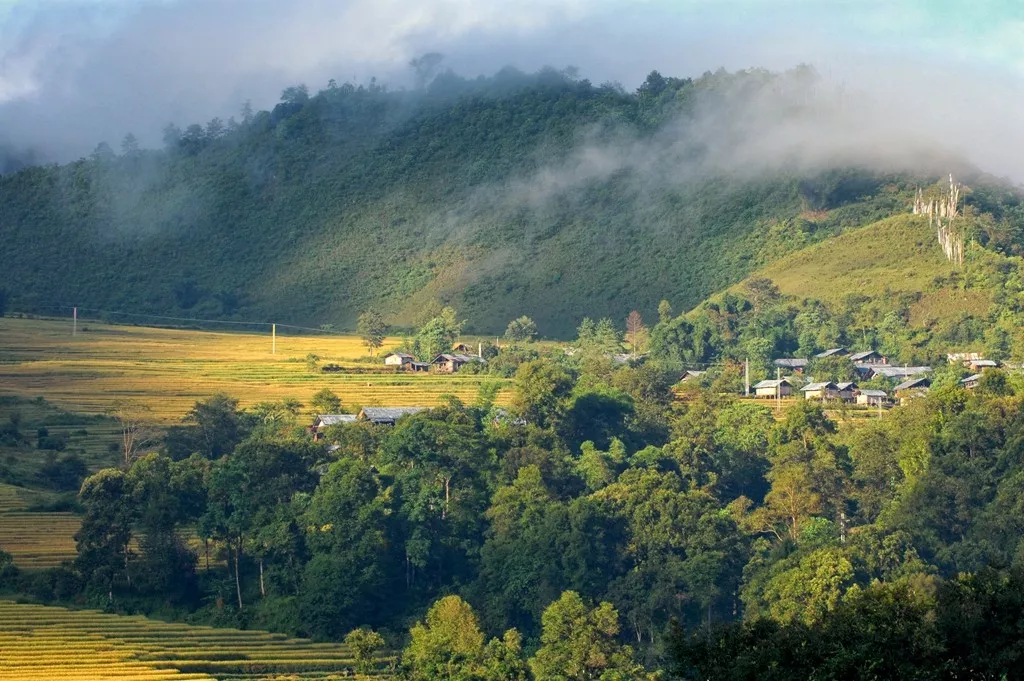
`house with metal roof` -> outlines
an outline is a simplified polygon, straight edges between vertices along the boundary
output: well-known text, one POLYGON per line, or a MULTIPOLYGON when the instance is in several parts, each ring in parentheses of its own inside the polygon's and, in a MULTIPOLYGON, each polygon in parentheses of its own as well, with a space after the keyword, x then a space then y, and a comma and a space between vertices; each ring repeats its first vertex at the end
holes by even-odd
POLYGON ((358 421, 368 421, 375 424, 386 425, 393 425, 401 418, 405 416, 415 414, 426 410, 426 407, 364 407, 357 416, 358 421))
POLYGON ((859 389, 856 395, 856 404, 872 407, 878 407, 885 406, 889 401, 887 393, 883 390, 871 389, 859 389))
POLYGON ((471 355, 454 353, 442 353, 433 359, 430 363, 435 370, 444 373, 455 373, 465 365, 469 363, 488 363, 484 359, 475 355, 471 355))
POLYGON ((887 362, 886 358, 879 353, 873 350, 869 350, 851 354, 849 357, 851 361, 855 363, 875 365, 878 364, 886 364, 887 362))
POLYGON ((973 390, 978 387, 979 384, 982 377, 982 373, 976 373, 972 375, 965 378, 960 381, 961 386, 968 390, 973 390))
POLYGON ((423 362, 419 362, 410 354, 399 352, 394 352, 384 357, 384 362, 386 366, 393 367, 399 370, 408 371, 428 371, 430 364, 423 362))
POLYGON ((830 400, 838 398, 838 389, 835 383, 829 381, 824 382, 818 382, 810 383, 801 388, 805 399, 809 399, 830 400))
POLYGON ((315 418, 310 428, 315 440, 321 439, 326 429, 336 425, 355 422, 357 417, 351 414, 318 414, 315 418))
POLYGON ((805 370, 809 363, 809 360, 801 358, 781 358, 774 360, 773 365, 779 368, 789 370, 797 373, 801 373, 805 370))
POLYGON ((849 355, 849 351, 841 347, 835 347, 816 354, 813 356, 817 359, 823 359, 833 357, 844 357, 849 355))
POLYGON ((931 383, 931 379, 926 376, 915 376, 897 385, 894 389, 896 393, 917 389, 925 389, 930 387, 931 383))
POLYGON ((838 382, 836 385, 836 389, 838 393, 838 398, 844 401, 851 402, 855 401, 856 393, 858 387, 855 382, 838 382))
POLYGON ((698 381, 707 371, 691 370, 687 370, 680 376, 679 383, 686 383, 698 381))
POLYGON ((761 381, 753 386, 754 393, 756 397, 765 397, 769 398, 784 397, 792 396, 792 384, 785 379, 769 379, 761 381))

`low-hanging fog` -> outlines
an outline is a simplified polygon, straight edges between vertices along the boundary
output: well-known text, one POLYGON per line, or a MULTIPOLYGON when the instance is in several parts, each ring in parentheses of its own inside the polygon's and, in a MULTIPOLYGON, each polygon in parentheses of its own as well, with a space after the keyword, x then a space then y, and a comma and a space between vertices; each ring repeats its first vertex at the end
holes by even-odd
MULTIPOLYGON (((0 146, 34 161, 65 160, 86 154, 101 140, 114 145, 129 131, 147 145, 157 145, 165 123, 187 124, 236 114, 246 99, 258 108, 272 107, 284 87, 305 82, 314 92, 330 79, 366 83, 373 77, 393 88, 414 86, 409 60, 428 51, 444 53, 444 65, 465 76, 493 72, 508 64, 525 70, 572 65, 593 82, 615 81, 633 90, 653 68, 668 76, 698 76, 706 70, 760 67, 782 70, 804 62, 816 67, 827 95, 814 118, 790 118, 775 126, 774 100, 729 119, 731 125, 744 125, 745 145, 720 151, 731 167, 750 168, 782 157, 814 164, 835 159, 906 166, 930 155, 962 155, 986 171, 1024 182, 1024 133, 1015 116, 1024 104, 1024 26, 1017 9, 1006 3, 945 2, 940 10, 926 0, 851 3, 745 0, 630 1, 626 0, 496 0, 486 3, 460 0, 15 0, 0 6, 0 146)), ((577 166, 612 167, 623 160, 600 159, 600 148, 585 147, 577 166)))

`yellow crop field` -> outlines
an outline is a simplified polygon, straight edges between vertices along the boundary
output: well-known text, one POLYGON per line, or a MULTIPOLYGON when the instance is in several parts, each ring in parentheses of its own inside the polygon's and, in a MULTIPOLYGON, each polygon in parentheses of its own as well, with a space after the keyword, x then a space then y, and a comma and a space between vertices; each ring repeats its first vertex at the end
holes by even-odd
MULTIPOLYGON (((215 628, 163 622, 139 616, 119 616, 89 610, 79 611, 55 607, 0 601, 0 679, 52 681, 72 680, 121 681, 174 681, 228 679, 319 679, 368 678, 352 673, 355 662, 348 646, 336 643, 318 643, 265 632, 215 628)), ((374 676, 380 679, 391 658, 381 656, 377 661, 378 672, 374 676)))
MULTIPOLYGON (((0 318, 0 394, 32 398, 39 396, 68 411, 84 414, 105 414, 115 403, 130 400, 150 407, 154 421, 165 424, 179 421, 195 402, 221 391, 239 399, 243 408, 256 402, 290 397, 306 403, 315 392, 328 387, 340 396, 345 406, 431 406, 439 403, 443 395, 452 394, 471 403, 483 383, 501 379, 467 374, 397 374, 361 360, 367 353, 357 337, 332 335, 292 336, 278 332, 274 354, 269 333, 233 333, 97 324, 80 322, 75 336, 68 321, 12 318, 0 318), (304 359, 309 352, 320 356, 322 364, 338 364, 344 370, 334 373, 310 372, 304 359)), ((383 349, 396 346, 399 339, 389 338, 383 349)), ((499 402, 507 400, 507 391, 501 392, 499 402)))
POLYGON ((24 512, 11 511, 0 514, 0 548, 11 555, 16 566, 25 569, 40 569, 56 567, 63 561, 76 558, 76 548, 74 536, 81 524, 81 518, 71 513, 55 512, 24 512))

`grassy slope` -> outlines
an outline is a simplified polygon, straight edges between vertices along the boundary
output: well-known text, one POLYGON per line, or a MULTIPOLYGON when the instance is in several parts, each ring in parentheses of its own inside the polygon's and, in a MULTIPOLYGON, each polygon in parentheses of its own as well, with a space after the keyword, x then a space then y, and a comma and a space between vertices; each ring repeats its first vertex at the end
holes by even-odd
POLYGON ((921 294, 911 306, 911 323, 916 326, 929 322, 949 320, 966 313, 979 318, 987 315, 992 303, 991 291, 955 289, 936 282, 947 277, 957 269, 946 260, 926 219, 909 215, 898 215, 843 234, 786 256, 754 273, 753 277, 767 277, 778 285, 782 293, 800 298, 813 298, 840 304, 849 295, 861 295, 878 300, 893 299, 903 293, 921 294))

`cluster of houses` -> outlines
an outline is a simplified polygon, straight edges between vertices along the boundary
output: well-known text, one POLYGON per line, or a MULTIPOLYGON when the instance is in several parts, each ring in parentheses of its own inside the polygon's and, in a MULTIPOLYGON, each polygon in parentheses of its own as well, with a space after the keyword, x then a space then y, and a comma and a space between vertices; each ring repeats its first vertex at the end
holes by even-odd
MULTIPOLYGON (((890 364, 886 358, 876 351, 850 352, 844 348, 832 348, 813 356, 816 360, 839 357, 849 360, 859 380, 868 381, 879 378, 898 381, 891 393, 877 388, 861 388, 854 382, 811 381, 806 383, 801 379, 813 360, 801 358, 781 358, 773 361, 778 370, 788 372, 790 376, 760 381, 751 387, 755 397, 775 399, 792 396, 799 391, 804 398, 851 403, 872 407, 886 406, 897 401, 902 402, 924 394, 931 386, 932 366, 899 366, 890 364)), ((999 362, 983 358, 979 353, 951 353, 946 357, 951 364, 960 364, 974 373, 960 381, 965 389, 974 389, 978 385, 985 370, 1001 366, 999 362)), ((682 377, 683 381, 695 379, 705 372, 687 370, 682 377)))
POLYGON ((422 372, 433 370, 440 373, 457 373, 464 365, 472 363, 479 363, 486 364, 487 360, 482 358, 482 348, 478 347, 476 354, 471 354, 472 350, 468 345, 461 343, 455 345, 452 352, 439 354, 429 362, 419 362, 411 354, 400 352, 394 352, 384 356, 384 364, 399 371, 422 372))
POLYGON ((321 414, 316 416, 310 428, 315 440, 320 440, 328 428, 338 425, 359 422, 367 422, 379 425, 394 425, 398 419, 404 416, 426 411, 427 407, 363 407, 358 414, 321 414))

